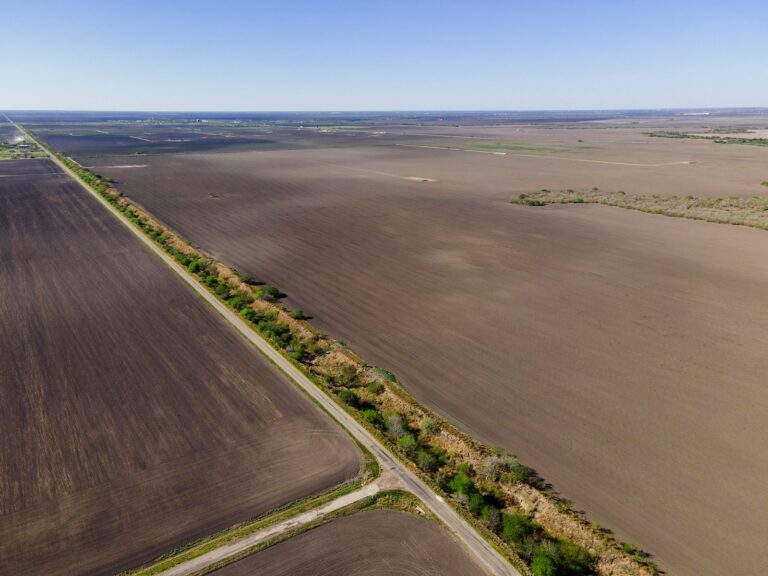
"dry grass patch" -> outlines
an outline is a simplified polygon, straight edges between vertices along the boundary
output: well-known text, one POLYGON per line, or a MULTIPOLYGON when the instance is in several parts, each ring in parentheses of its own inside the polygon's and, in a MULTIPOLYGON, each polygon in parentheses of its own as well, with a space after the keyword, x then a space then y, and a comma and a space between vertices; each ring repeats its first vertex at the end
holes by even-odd
POLYGON ((597 204, 625 208, 655 214, 693 219, 716 223, 740 225, 763 229, 768 229, 768 198, 762 196, 717 198, 710 197, 645 195, 629 194, 619 191, 605 191, 595 188, 587 191, 566 190, 554 191, 543 189, 537 192, 523 193, 511 199, 510 203, 531 206, 542 206, 550 204, 597 204))

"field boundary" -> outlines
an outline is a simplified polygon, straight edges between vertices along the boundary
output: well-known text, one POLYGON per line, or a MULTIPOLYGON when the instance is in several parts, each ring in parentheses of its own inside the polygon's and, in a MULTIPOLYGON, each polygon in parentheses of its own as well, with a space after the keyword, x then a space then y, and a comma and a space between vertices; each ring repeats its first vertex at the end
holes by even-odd
MULTIPOLYGON (((279 290, 255 282, 196 249, 112 187, 110 182, 47 146, 54 158, 119 218, 154 251, 228 319, 239 313, 232 323, 288 375, 320 403, 342 425, 376 440, 370 449, 387 467, 394 453, 410 488, 456 533, 464 529, 445 513, 447 508, 473 526, 486 540, 485 549, 493 548, 525 574, 530 573, 526 564, 537 554, 556 549, 560 555, 571 554, 581 567, 575 574, 645 575, 657 572, 647 555, 628 545, 617 542, 610 532, 590 524, 583 515, 574 511, 531 470, 519 464, 514 457, 490 450, 415 401, 390 372, 372 367, 341 344, 310 326, 299 311, 290 311, 278 303, 279 290), (531 536, 524 543, 507 534, 506 521, 525 522, 531 536), (429 487, 409 482, 417 477, 429 487), (313 390, 304 385, 302 378, 308 379, 313 390), (443 496, 448 497, 451 505, 444 504, 443 496)), ((460 536, 465 544, 478 539, 465 531, 460 536)))

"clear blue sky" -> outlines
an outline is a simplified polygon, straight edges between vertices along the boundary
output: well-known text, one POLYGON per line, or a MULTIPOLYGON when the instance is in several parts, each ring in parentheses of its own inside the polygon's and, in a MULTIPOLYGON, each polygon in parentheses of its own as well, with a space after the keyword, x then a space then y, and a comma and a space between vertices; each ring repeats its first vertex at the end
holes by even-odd
POLYGON ((242 110, 553 109, 768 106, 768 0, 506 0, 232 1, 228 0, 40 1, 3 0, 0 10, 0 109, 183 110, 242 110))

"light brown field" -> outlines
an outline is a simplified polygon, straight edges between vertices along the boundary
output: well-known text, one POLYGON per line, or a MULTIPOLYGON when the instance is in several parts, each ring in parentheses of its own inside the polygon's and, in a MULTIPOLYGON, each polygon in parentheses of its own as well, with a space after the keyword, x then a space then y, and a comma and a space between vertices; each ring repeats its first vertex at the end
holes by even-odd
POLYGON ((98 167, 132 163, 126 159, 84 157, 82 161, 117 179, 119 187, 204 250, 279 287, 321 327, 375 363, 394 371, 418 398, 491 445, 501 445, 520 456, 591 517, 653 553, 670 575, 760 574, 768 568, 768 506, 763 485, 768 473, 768 390, 763 379, 768 370, 768 302, 766 298, 768 233, 592 206, 529 208, 507 204, 511 195, 539 188, 604 188, 644 194, 763 195, 768 148, 642 137, 645 126, 617 128, 473 127, 388 128, 384 136, 311 133, 305 146, 291 150, 255 145, 253 151, 145 156, 146 168, 117 171, 98 167), (441 149, 460 146, 467 133, 529 148, 501 155, 441 149))
POLYGON ((297 575, 334 576, 466 576, 483 574, 482 570, 466 555, 458 544, 437 524, 398 511, 377 510, 358 513, 338 519, 262 551, 216 572, 219 576, 292 576, 297 575))
POLYGON ((2 162, 0 185, 0 535, 0 573, 9 575, 108 574, 138 565, 170 549, 353 478, 360 468, 360 454, 353 442, 187 288, 91 197, 47 160, 2 162))

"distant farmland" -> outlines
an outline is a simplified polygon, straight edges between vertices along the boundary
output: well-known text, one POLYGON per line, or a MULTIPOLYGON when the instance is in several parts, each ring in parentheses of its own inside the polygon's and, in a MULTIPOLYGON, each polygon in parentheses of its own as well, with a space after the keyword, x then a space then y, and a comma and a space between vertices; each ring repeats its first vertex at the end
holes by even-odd
POLYGON ((0 143, 7 142, 11 141, 16 134, 16 129, 10 123, 4 122, 0 120, 0 143))
POLYGON ((0 395, 0 572, 13 575, 110 574, 139 564, 167 550, 355 477, 362 461, 358 450, 349 438, 283 378, 86 193, 48 161, 0 162, 0 395))
POLYGON ((318 576, 479 576, 485 572, 474 564, 457 544, 438 524, 396 511, 379 510, 359 513, 338 519, 262 551, 216 572, 220 576, 289 576, 310 574, 318 576))
MULTIPOLYGON (((118 183, 119 188, 205 251, 286 291, 289 305, 302 308, 317 325, 376 364, 392 370, 419 399, 492 446, 500 445, 517 454, 592 518, 653 553, 663 569, 686 576, 758 573, 768 562, 768 523, 762 501, 768 465, 765 431, 768 316, 766 300, 768 233, 592 206, 510 206, 510 197, 541 188, 618 190, 640 194, 720 196, 766 196, 765 148, 646 137, 642 132, 659 126, 701 130, 700 122, 759 125, 764 118, 640 119, 637 126, 623 125, 433 126, 373 125, 360 130, 278 127, 225 128, 251 144, 225 142, 210 150, 186 129, 188 141, 167 154, 145 143, 129 150, 99 146, 88 136, 60 137, 55 143, 118 183)), ((169 126, 143 126, 147 139, 168 137, 169 126)))

